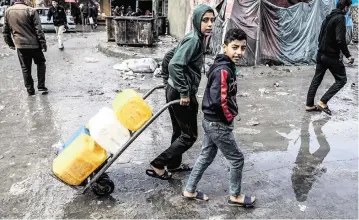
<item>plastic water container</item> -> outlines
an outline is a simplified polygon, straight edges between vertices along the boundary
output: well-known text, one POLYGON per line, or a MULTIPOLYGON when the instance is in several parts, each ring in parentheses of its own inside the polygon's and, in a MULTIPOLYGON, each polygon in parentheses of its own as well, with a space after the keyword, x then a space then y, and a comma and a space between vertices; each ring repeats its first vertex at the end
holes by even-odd
POLYGON ((126 89, 119 93, 113 103, 113 107, 116 117, 121 123, 124 126, 128 129, 132 131, 136 131, 140 129, 152 116, 152 110, 142 97, 135 91, 131 89, 126 89))
POLYGON ((70 138, 64 143, 59 151, 60 152, 61 152, 66 148, 75 140, 76 140, 76 138, 82 134, 86 134, 90 136, 90 132, 86 126, 81 126, 72 136, 71 138, 70 138))
POLYGON ((99 146, 93 139, 93 138, 86 134, 81 134, 66 148, 54 159, 53 164, 53 173, 60 179, 66 183, 70 185, 79 185, 94 171, 107 159, 107 155, 106 150, 99 146))
POLYGON ((129 130, 122 125, 120 123, 116 118, 114 111, 110 108, 104 107, 93 117, 89 121, 89 128, 92 138, 103 148, 109 153, 115 154, 119 149, 122 146, 130 139, 130 134, 129 130))

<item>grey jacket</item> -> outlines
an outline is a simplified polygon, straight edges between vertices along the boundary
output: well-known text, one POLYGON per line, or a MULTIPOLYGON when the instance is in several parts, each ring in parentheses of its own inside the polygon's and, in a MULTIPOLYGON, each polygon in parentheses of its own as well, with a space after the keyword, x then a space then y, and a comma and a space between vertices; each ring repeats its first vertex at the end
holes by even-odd
POLYGON ((9 7, 6 11, 5 15, 3 33, 4 39, 7 45, 11 47, 15 47, 19 49, 35 49, 39 48, 43 49, 46 48, 46 43, 45 36, 42 29, 40 19, 38 14, 36 10, 21 3, 17 3, 13 6, 9 7))

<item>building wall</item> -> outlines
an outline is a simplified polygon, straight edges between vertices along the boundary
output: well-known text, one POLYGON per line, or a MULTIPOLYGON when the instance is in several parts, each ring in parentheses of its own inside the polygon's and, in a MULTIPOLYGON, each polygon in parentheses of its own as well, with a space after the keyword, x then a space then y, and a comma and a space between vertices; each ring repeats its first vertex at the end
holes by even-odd
POLYGON ((186 31, 187 19, 188 15, 190 12, 190 2, 187 0, 168 0, 168 14, 169 28, 170 34, 178 39, 182 39, 184 36, 186 31))
MULTIPOLYGON (((217 4, 221 2, 223 0, 167 0, 169 1, 168 10, 168 18, 170 26, 170 34, 175 37, 179 39, 183 38, 185 34, 192 30, 192 14, 195 7, 199 4, 205 4, 209 5, 214 8, 217 4)), ((232 1, 234 0, 230 0, 228 1, 232 1)))

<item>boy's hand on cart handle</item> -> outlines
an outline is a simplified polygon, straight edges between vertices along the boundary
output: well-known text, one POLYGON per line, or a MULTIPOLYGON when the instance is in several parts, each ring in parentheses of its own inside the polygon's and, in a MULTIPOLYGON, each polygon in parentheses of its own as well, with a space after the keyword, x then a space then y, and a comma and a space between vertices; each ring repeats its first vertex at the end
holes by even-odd
POLYGON ((354 57, 351 56, 347 59, 349 60, 349 64, 353 64, 354 62, 354 57))
POLYGON ((180 101, 180 105, 184 106, 188 106, 190 102, 190 98, 188 97, 184 98, 181 98, 180 101))

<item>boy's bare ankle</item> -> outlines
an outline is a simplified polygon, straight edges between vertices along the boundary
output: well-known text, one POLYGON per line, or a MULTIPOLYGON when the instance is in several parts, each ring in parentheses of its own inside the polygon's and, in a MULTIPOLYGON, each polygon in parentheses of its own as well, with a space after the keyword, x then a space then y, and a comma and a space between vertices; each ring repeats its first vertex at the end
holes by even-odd
POLYGON ((151 165, 151 167, 157 174, 161 176, 162 175, 165 173, 165 169, 161 169, 155 168, 155 167, 151 165))
POLYGON ((195 196, 195 193, 191 193, 187 191, 185 191, 184 190, 183 195, 187 197, 191 197, 195 196))
POLYGON ((326 104, 321 101, 319 101, 318 104, 319 105, 324 108, 328 107, 327 106, 327 104, 326 104))

